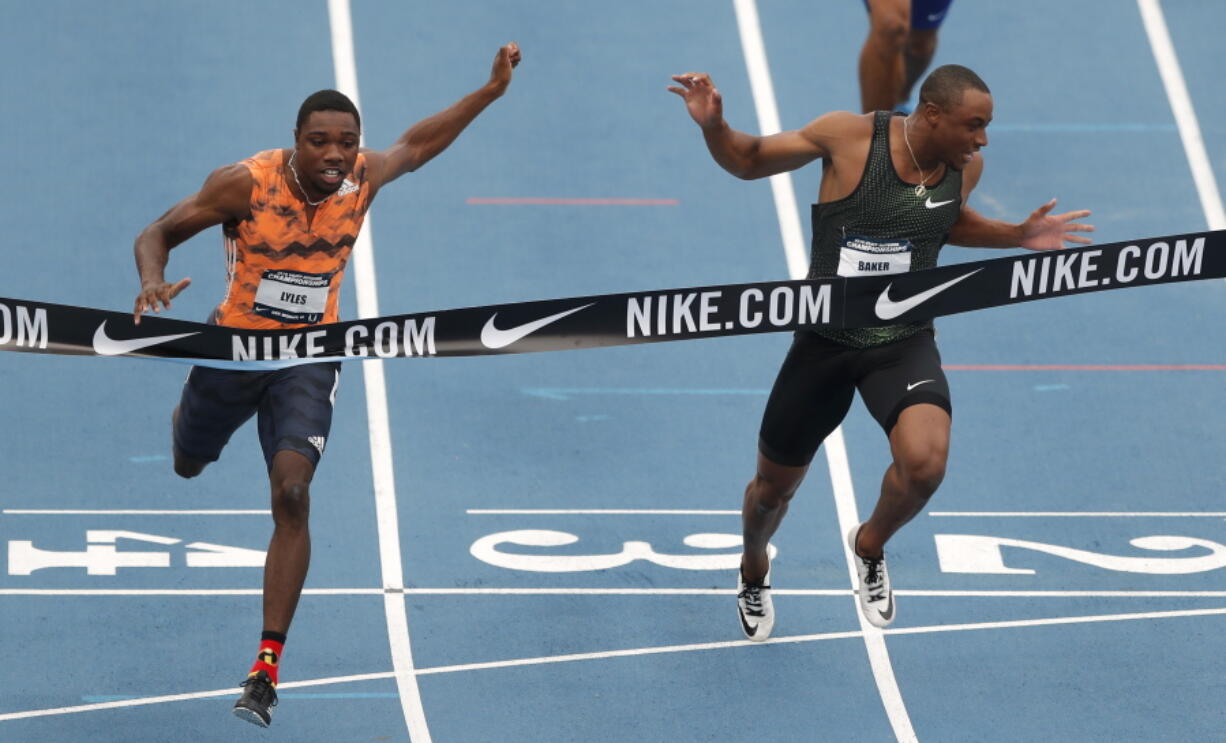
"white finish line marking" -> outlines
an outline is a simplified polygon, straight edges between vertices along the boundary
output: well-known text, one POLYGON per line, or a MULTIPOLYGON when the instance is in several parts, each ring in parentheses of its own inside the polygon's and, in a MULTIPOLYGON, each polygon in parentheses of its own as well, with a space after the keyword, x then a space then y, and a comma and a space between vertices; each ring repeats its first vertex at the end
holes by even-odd
MULTIPOLYGON (((499 669, 559 663, 610 659, 672 653, 757 647, 774 644, 788 644, 857 638, 863 636, 861 631, 837 632, 778 637, 759 643, 744 640, 654 647, 528 658, 417 669, 416 676, 499 669)), ((1226 608, 1095 615, 993 622, 938 625, 878 630, 887 635, 905 635, 963 631, 1019 628, 1154 619, 1163 619, 1226 615, 1226 608)), ((0 714, 0 722, 219 697, 235 694, 234 688, 178 694, 0 714)), ((277 686, 279 690, 391 679, 397 676, 393 671, 281 683, 277 686)))
MULTIPOLYGON (((375 495, 380 564, 384 588, 398 591, 404 587, 395 484, 385 380, 381 360, 362 361, 363 376, 366 392, 372 474, 375 495)), ((402 593, 385 592, 384 600, 390 650, 402 709, 410 739, 415 743, 430 743, 431 739, 417 682, 410 641, 406 606, 402 593)), ((360 110, 349 0, 329 0, 328 7, 332 51, 337 89, 347 95, 360 110)), ((352 257, 355 291, 359 316, 365 319, 379 316, 371 222, 369 213, 355 243, 352 257)))
POLYGON ((228 516, 271 515, 271 510, 265 509, 185 509, 181 510, 171 509, 5 509, 1 512, 5 515, 78 515, 169 516, 173 515, 194 516, 228 516))
POLYGON ((701 510, 679 509, 469 509, 465 512, 470 515, 726 515, 740 516, 741 512, 737 510, 701 510))

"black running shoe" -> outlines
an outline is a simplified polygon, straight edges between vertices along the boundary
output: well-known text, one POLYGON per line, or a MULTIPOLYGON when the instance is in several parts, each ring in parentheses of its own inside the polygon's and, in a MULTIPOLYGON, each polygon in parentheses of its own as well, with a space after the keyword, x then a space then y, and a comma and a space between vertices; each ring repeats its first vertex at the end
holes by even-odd
POLYGON ((240 684, 244 688, 244 692, 233 708, 235 716, 262 727, 269 727, 271 722, 272 710, 277 704, 277 695, 274 686, 266 671, 260 671, 240 684))

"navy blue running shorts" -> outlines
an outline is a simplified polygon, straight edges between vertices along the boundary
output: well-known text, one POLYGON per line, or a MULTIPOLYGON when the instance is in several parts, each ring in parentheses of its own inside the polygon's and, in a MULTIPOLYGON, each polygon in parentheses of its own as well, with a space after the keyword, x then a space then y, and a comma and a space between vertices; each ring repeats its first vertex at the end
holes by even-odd
POLYGON ((936 405, 952 415, 950 392, 932 330, 927 329, 895 342, 863 349, 843 345, 806 331, 797 331, 789 352, 781 367, 764 411, 759 438, 759 451, 771 461, 787 466, 807 466, 821 443, 846 417, 857 389, 870 413, 888 436, 904 408, 925 402, 936 405))
MULTIPOLYGON (((949 7, 953 0, 911 0, 911 28, 915 30, 930 30, 939 28, 945 19, 949 7)), ((864 5, 868 8, 868 1, 864 0, 864 5)))
POLYGON ((267 466, 271 469, 273 457, 278 451, 287 450, 298 452, 317 465, 324 450, 331 423, 340 370, 340 362, 303 364, 273 371, 238 371, 193 366, 184 385, 173 433, 175 447, 181 454, 200 462, 215 462, 233 433, 253 415, 257 414, 258 435, 267 466))

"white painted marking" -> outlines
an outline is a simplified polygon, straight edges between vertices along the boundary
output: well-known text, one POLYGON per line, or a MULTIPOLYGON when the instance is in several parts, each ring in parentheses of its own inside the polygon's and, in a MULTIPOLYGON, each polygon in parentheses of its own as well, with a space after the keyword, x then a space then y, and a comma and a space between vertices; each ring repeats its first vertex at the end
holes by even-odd
POLYGON ((1212 608, 1153 612, 1063 617, 978 623, 940 625, 889 629, 883 630, 888 635, 925 634, 929 633, 1030 627, 1152 619, 1179 618, 1205 616, 1226 615, 1226 608, 1212 608))
MULTIPOLYGON (((130 596, 142 597, 155 596, 262 596, 262 590, 258 588, 242 589, 30 589, 24 588, 18 589, 0 588, 0 596, 62 596, 85 597, 107 597, 130 596)), ((385 591, 379 588, 355 588, 313 589, 307 588, 302 591, 302 595, 309 596, 384 595, 385 591)))
MULTIPOLYGON (((755 0, 733 0, 760 127, 763 136, 781 131, 776 103, 757 12, 755 0)), ((882 633, 865 621, 853 595, 853 608, 860 624, 870 662, 880 695, 895 736, 900 743, 918 742, 893 672, 882 633)), ((790 174, 784 173, 770 178, 790 276, 795 280, 807 276, 808 262, 790 174)), ((824 441, 833 483, 841 536, 859 521, 844 443, 840 426, 824 441)), ((845 554, 853 587, 858 579, 850 554, 845 554)))
MULTIPOLYGON (((381 360, 365 360, 362 364, 366 394, 373 481, 375 493, 380 558, 383 586, 388 589, 402 589, 404 585, 402 568, 393 462, 391 450, 385 379, 381 360)), ((406 606, 402 594, 388 593, 384 602, 392 661, 403 713, 411 742, 430 743, 431 739, 417 682, 409 635, 406 606)), ((349 0, 329 0, 328 7, 337 90, 346 94, 360 110, 349 0)), ((369 213, 354 245, 352 260, 359 317, 365 319, 379 316, 371 221, 369 213)))
POLYGON ((204 542, 193 542, 185 546, 190 549, 200 550, 196 552, 189 552, 186 556, 186 566, 195 568, 218 567, 264 567, 266 559, 266 552, 261 550, 208 543, 204 542))
POLYGON ((1153 517, 1164 518, 1226 518, 1226 512, 931 512, 927 515, 934 517, 1079 517, 1120 517, 1149 518, 1153 517))
POLYGON ((661 509, 469 509, 465 512, 470 515, 723 515, 740 516, 742 511, 736 510, 661 509))
MULTIPOLYGON (((775 637, 760 643, 744 640, 642 648, 579 654, 539 657, 418 669, 416 675, 433 675, 468 671, 501 669, 512 667, 670 653, 729 649, 743 647, 849 639, 860 636, 862 632, 848 631, 829 633, 775 637)), ((980 623, 940 625, 886 629, 883 634, 899 635, 1108 622, 1226 615, 1226 608, 1214 608, 1155 612, 1081 616, 980 623)), ((125 700, 0 714, 0 722, 25 719, 227 696, 235 694, 234 688, 125 700)), ((397 675, 391 671, 282 683, 277 686, 281 690, 389 679, 397 675)))
POLYGON ((854 638, 861 634, 855 631, 836 632, 810 635, 773 637, 761 642, 741 640, 629 649, 516 659, 419 669, 418 675, 427 675, 468 671, 501 669, 513 667, 640 656, 670 653, 717 650, 746 647, 759 647, 765 645, 854 638))
MULTIPOLYGON (((895 589, 895 595, 930 598, 1226 598, 1226 590, 1203 591, 1116 590, 1112 591, 1074 590, 947 590, 895 589)), ((493 595, 544 596, 572 595, 583 596, 730 596, 736 593, 732 589, 644 588, 405 588, 403 595, 438 596, 493 595)), ((0 596, 144 597, 203 596, 262 596, 262 589, 66 589, 0 588, 0 596)), ((388 593, 381 588, 303 589, 303 596, 381 596, 388 593)), ((838 589, 773 589, 772 594, 802 597, 844 597, 853 595, 850 588, 838 589)))
POLYGON ((1226 566, 1226 546, 1210 540, 1176 536, 1144 536, 1129 540, 1129 544, 1138 549, 1163 552, 1206 551, 1210 553, 1184 557, 1121 556, 1032 541, 992 536, 953 534, 935 534, 934 538, 941 571, 947 573, 1007 575, 1034 575, 1036 570, 1025 568, 1012 568, 1005 565, 1002 547, 1040 552, 1107 570, 1158 575, 1183 575, 1216 570, 1226 566))
POLYGON ((225 516, 248 515, 271 515, 271 511, 266 509, 204 509, 182 510, 160 509, 5 509, 1 512, 5 515, 123 515, 127 516, 140 515, 166 516, 173 515, 196 516, 218 515, 225 516))
POLYGON ((1210 229, 1226 229, 1226 217, 1217 183, 1204 144, 1197 118, 1165 20, 1159 0, 1137 0, 1139 10, 1177 125, 1205 217, 1210 229))
MULTIPOLYGON (((525 553, 498 549, 505 544, 538 548, 569 546, 581 541, 579 537, 568 532, 534 529, 524 529, 494 533, 477 539, 470 547, 469 554, 485 563, 510 570, 553 573, 608 570, 640 560, 679 570, 734 571, 740 563, 742 540, 739 534, 701 533, 686 535, 681 542, 690 548, 710 550, 733 550, 724 552, 692 553, 657 552, 650 543, 639 541, 625 541, 617 553, 583 554, 564 553, 557 554, 525 553)), ((778 551, 774 545, 768 545, 768 555, 774 559, 778 551)))
MULTIPOLYGON (((755 0, 733 0, 761 135, 768 136, 782 131, 755 0)), ((790 276, 795 280, 806 277, 809 262, 797 207, 793 183, 790 173, 783 173, 769 177, 790 276)))

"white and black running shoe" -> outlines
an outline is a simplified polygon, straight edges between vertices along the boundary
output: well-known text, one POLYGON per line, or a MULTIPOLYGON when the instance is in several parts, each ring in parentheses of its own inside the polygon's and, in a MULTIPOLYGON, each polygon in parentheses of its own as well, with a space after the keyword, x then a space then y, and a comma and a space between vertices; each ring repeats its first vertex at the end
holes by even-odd
POLYGON ((769 568, 766 576, 760 585, 745 584, 740 569, 738 569, 737 601, 739 618, 742 631, 749 640, 759 642, 767 640, 773 629, 775 617, 771 595, 770 575, 769 568))
POLYGON ((277 696, 274 685, 266 672, 261 670, 248 678, 241 685, 244 690, 240 698, 234 706, 233 711, 237 717, 259 726, 267 728, 271 724, 272 709, 277 703, 277 696))
POLYGON ((859 584, 856 591, 860 608, 865 618, 875 627, 884 628, 894 620, 896 607, 884 557, 878 559, 861 557, 858 553, 856 547, 858 535, 862 525, 857 525, 850 530, 847 537, 853 560, 858 574, 859 584))

